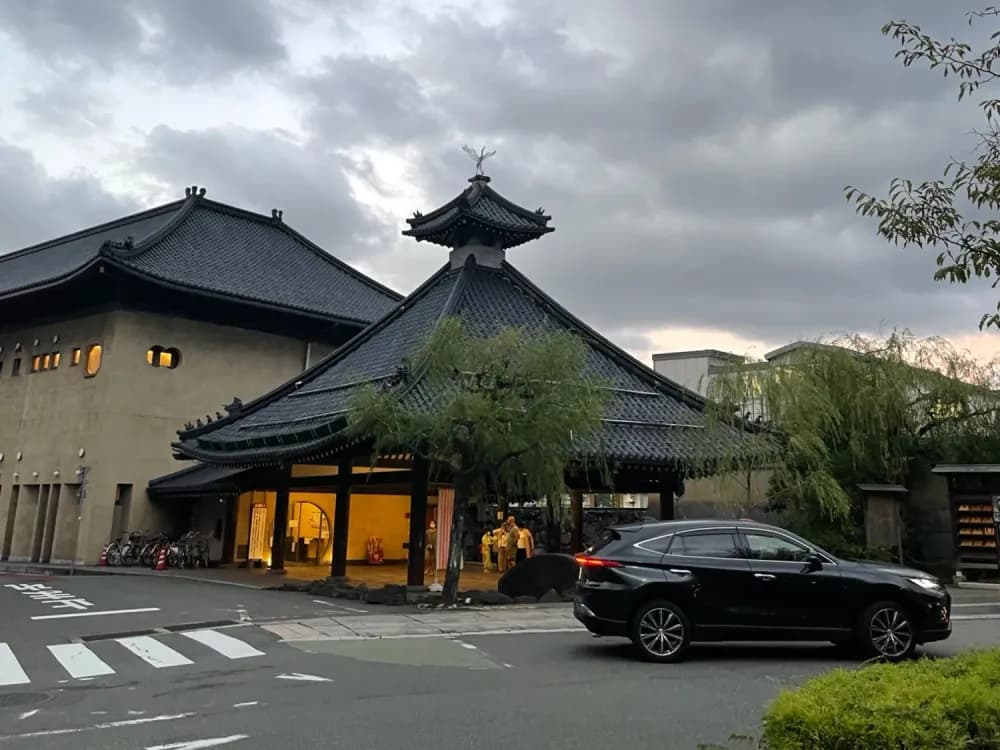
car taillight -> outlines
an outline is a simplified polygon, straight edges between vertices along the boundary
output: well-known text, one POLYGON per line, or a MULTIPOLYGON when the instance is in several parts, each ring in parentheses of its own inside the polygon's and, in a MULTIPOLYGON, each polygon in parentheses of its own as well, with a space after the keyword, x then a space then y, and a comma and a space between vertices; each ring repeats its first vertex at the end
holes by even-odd
POLYGON ((615 568, 624 566, 619 562, 602 558, 580 554, 575 556, 576 563, 583 567, 592 567, 615 568))

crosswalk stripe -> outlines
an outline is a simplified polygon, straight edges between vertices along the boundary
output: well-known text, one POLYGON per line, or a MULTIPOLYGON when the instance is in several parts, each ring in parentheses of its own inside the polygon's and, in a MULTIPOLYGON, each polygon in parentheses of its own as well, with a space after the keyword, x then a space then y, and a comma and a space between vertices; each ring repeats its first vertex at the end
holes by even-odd
POLYGON ((115 671, 92 651, 83 644, 66 644, 48 645, 47 648, 72 678, 86 678, 114 674, 115 671))
POLYGON ((193 662, 181 654, 149 636, 135 636, 116 639, 120 644, 140 658, 156 668, 162 668, 192 664, 193 662))
POLYGON ((239 659, 265 655, 260 651, 241 640, 213 630, 195 630, 181 633, 186 637, 204 645, 230 659, 239 659))
POLYGON ((30 682, 28 675, 26 674, 7 643, 0 643, 0 686, 26 684, 30 682))

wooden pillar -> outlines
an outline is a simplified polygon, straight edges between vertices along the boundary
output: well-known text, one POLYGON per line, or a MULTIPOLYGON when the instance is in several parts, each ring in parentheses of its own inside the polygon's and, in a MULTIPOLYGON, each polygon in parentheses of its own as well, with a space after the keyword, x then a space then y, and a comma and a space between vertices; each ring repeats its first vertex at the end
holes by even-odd
POLYGON ((235 562, 236 546, 236 531, 238 515, 239 496, 228 495, 224 498, 225 506, 225 512, 223 528, 222 551, 222 562, 227 564, 235 562))
POLYGON ((573 491, 571 495, 571 552, 575 554, 583 551, 584 547, 583 524, 583 493, 580 491, 573 491))
POLYGON ((669 521, 674 520, 674 501, 675 493, 678 483, 678 479, 675 473, 671 472, 666 472, 660 475, 658 483, 660 508, 660 520, 665 521, 669 521))
POLYGON ((427 511, 429 467, 426 461, 415 457, 412 468, 411 500, 409 522, 407 586, 424 586, 425 560, 425 537, 427 522, 427 511))
POLYGON ((331 576, 339 578, 346 577, 347 554, 350 508, 352 476, 352 461, 349 457, 341 460, 338 465, 338 474, 333 534, 333 544, 331 568, 331 576))
POLYGON ((276 488, 276 495, 271 552, 270 574, 285 574, 284 566, 290 490, 289 477, 287 473, 276 488))

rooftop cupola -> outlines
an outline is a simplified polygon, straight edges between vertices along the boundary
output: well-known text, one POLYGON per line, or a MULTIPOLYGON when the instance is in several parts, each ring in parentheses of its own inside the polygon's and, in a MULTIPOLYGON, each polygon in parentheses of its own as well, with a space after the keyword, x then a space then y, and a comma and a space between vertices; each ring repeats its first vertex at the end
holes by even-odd
POLYGON ((465 151, 476 157, 477 174, 469 179, 470 186, 451 201, 428 214, 416 213, 406 221, 411 227, 402 233, 421 241, 426 241, 451 248, 451 266, 456 269, 462 266, 471 254, 478 265, 498 267, 504 262, 506 249, 535 239, 554 230, 548 223, 552 218, 540 208, 532 211, 507 200, 490 186, 490 177, 482 173, 482 162, 493 153, 482 151, 478 154, 467 147, 465 151))

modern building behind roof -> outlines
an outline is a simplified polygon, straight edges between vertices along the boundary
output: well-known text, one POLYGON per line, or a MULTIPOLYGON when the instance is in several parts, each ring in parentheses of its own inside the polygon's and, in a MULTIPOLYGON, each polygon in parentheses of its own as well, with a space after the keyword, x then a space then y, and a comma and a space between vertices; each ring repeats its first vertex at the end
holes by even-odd
MULTIPOLYGON (((405 456, 381 457, 382 475, 370 473, 370 448, 344 432, 353 394, 365 384, 383 383, 416 405, 433 403, 436 392, 405 364, 441 320, 458 317, 468 329, 487 337, 505 327, 568 331, 581 336, 588 348, 587 367, 606 384, 610 402, 596 438, 580 446, 576 464, 567 467, 569 482, 577 492, 602 490, 601 479, 583 468, 589 459, 598 455, 611 465, 615 492, 660 493, 662 512, 669 518, 680 480, 703 458, 707 443, 703 397, 649 369, 572 315, 511 265, 506 252, 553 231, 545 211, 525 209, 496 193, 485 175, 476 175, 458 196, 430 214, 414 213, 404 234, 449 249, 449 261, 392 311, 322 362, 216 422, 183 430, 174 446, 179 456, 205 462, 200 468, 156 481, 154 491, 170 494, 197 472, 231 468, 228 479, 244 491, 232 509, 236 559, 266 559, 275 570, 312 540, 307 557, 315 562, 332 561, 332 575, 344 575, 347 560, 365 556, 365 535, 383 538, 386 559, 409 559, 408 583, 421 584, 429 497, 449 497, 450 477, 438 475, 429 483, 425 467, 405 456), (301 535, 303 512, 326 518, 301 535), (319 532, 332 527, 332 543, 319 532)), ((442 529, 449 527, 448 502, 439 502, 435 511, 432 499, 430 512, 442 529)), ((445 555, 446 537, 439 534, 439 554, 445 555)))
MULTIPOLYGON (((147 500, 147 481, 173 469, 170 445, 180 415, 212 415, 239 396, 247 399, 303 370, 393 308, 401 297, 335 258, 285 224, 280 210, 267 217, 207 199, 204 189, 188 188, 184 199, 0 256, 0 557, 11 560, 95 562, 103 545, 124 529, 187 527, 189 518, 174 519, 147 500)), ((202 519, 202 525, 214 531, 213 519, 202 519)))

